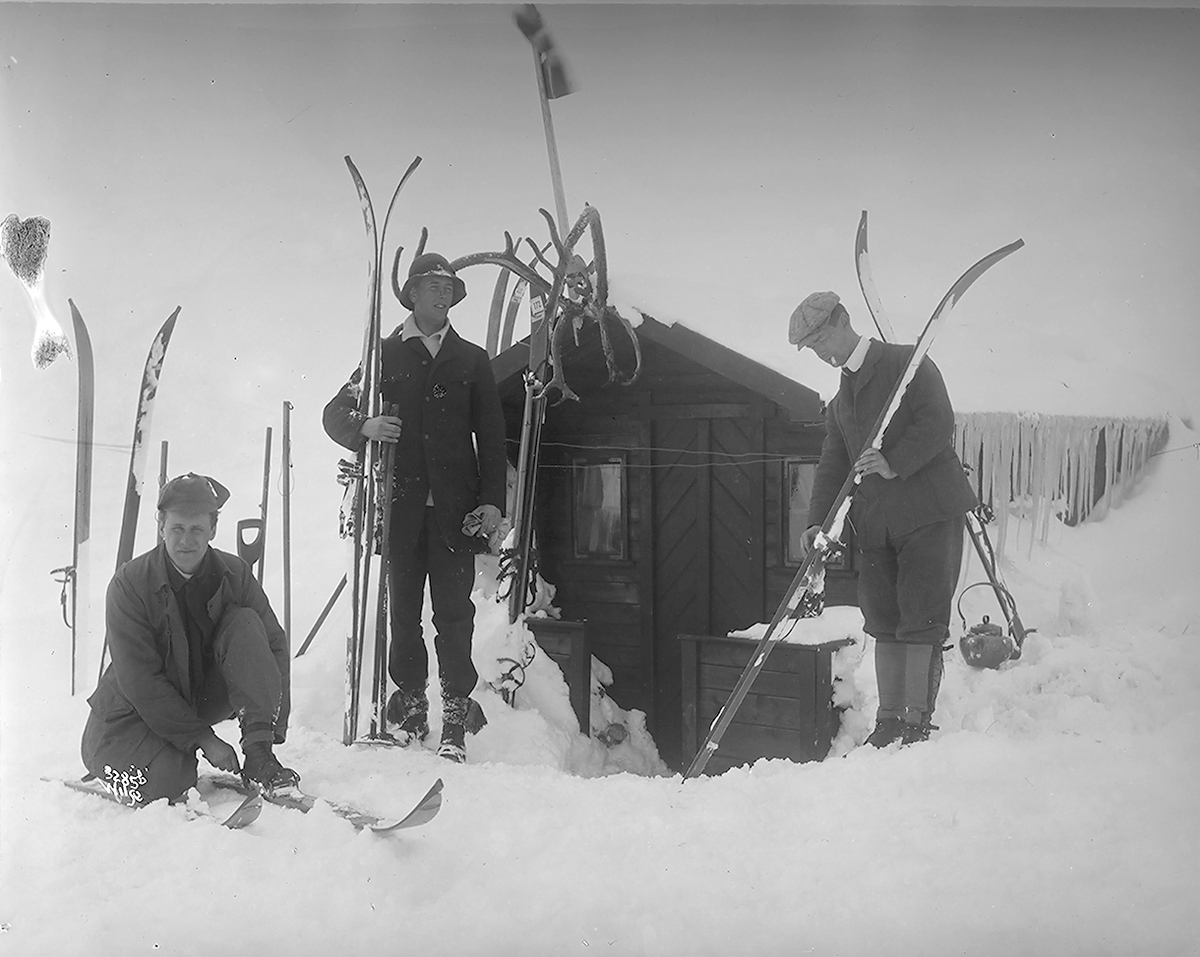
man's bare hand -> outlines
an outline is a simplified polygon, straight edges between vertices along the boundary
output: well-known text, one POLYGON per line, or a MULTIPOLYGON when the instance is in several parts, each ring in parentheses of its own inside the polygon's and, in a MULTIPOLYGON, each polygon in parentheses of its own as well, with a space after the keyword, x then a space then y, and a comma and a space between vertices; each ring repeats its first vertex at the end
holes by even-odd
POLYGON ((806 557, 813 547, 817 536, 821 529, 821 525, 813 525, 806 529, 802 534, 799 542, 799 546, 802 560, 806 557))
POLYGON ((210 731, 200 742, 200 746, 208 763, 218 769, 236 773, 240 772, 240 765, 236 750, 230 745, 222 740, 214 733, 210 731))
POLYGON ((394 416, 381 415, 365 420, 359 431, 369 440, 393 443, 397 442, 401 434, 402 426, 402 420, 394 416))
POLYGON ((891 467, 887 460, 878 449, 867 448, 859 457, 854 466, 855 471, 864 475, 877 474, 888 480, 896 477, 898 473, 891 467))

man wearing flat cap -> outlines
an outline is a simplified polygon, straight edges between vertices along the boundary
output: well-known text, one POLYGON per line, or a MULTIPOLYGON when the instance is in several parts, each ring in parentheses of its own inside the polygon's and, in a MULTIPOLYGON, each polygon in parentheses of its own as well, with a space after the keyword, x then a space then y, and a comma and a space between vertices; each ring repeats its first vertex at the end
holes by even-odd
POLYGON ((866 632, 875 638, 875 665, 879 694, 878 719, 867 742, 879 748, 898 740, 905 744, 926 740, 934 728, 931 722, 943 668, 942 652, 949 633, 951 604, 960 569, 965 513, 979 504, 953 447, 954 413, 940 373, 930 357, 924 357, 887 430, 880 450, 863 446, 911 355, 912 346, 884 343, 857 335, 837 294, 827 291, 810 294, 791 315, 788 340, 799 349, 810 348, 825 362, 843 371, 838 391, 826 410, 826 435, 815 477, 802 550, 807 553, 851 469, 863 475, 849 513, 858 548, 858 596, 866 632))
POLYGON ((120 567, 109 584, 106 600, 106 640, 112 658, 89 702, 91 709, 80 748, 85 766, 120 798, 138 807, 162 797, 175 801, 197 782, 197 748, 214 767, 238 773, 264 790, 278 790, 297 784, 300 776, 277 760, 272 748, 285 740, 289 710, 289 653, 286 637, 249 565, 240 558, 211 547, 220 510, 230 492, 209 476, 188 473, 165 483, 158 498, 159 545, 120 567), (243 764, 234 748, 215 734, 212 726, 235 716, 240 724, 243 764))
POLYGON ((359 370, 323 410, 326 434, 343 447, 357 452, 368 440, 395 443, 394 487, 389 538, 390 620, 392 637, 387 671, 396 688, 388 702, 387 719, 404 745, 428 736, 427 653, 421 624, 426 579, 432 600, 435 645, 443 706, 443 722, 438 754, 457 762, 465 761, 465 731, 477 674, 471 659, 474 611, 471 595, 475 553, 486 551, 501 527, 506 491, 505 422, 487 352, 460 337, 449 323, 449 310, 466 296, 466 287, 443 256, 429 252, 414 259, 398 299, 412 313, 381 346, 383 402, 398 405, 398 414, 365 418, 358 410, 359 370))

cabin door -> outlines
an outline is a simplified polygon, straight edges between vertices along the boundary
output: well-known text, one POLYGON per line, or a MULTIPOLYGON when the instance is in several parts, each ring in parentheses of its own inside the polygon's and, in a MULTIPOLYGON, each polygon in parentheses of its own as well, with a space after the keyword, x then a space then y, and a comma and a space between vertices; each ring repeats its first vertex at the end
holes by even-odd
POLYGON ((723 635, 764 620, 763 418, 667 418, 662 406, 653 421, 652 446, 654 589, 654 736, 664 761, 678 767, 682 749, 682 685, 679 634, 723 635))

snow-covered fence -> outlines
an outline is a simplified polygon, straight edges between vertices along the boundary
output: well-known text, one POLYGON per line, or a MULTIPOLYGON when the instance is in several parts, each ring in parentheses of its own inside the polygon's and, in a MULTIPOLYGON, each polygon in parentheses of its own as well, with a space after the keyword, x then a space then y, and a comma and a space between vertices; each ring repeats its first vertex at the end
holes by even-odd
POLYGON ((956 449, 962 462, 969 468, 980 500, 994 510, 998 528, 997 553, 1004 552, 1010 517, 1029 519, 1032 540, 1046 541, 1053 516, 1069 524, 1102 517, 1111 505, 1118 504, 1143 470, 1148 458, 1164 446, 1168 436, 1167 418, 1129 418, 1051 415, 1024 412, 956 413, 956 449))

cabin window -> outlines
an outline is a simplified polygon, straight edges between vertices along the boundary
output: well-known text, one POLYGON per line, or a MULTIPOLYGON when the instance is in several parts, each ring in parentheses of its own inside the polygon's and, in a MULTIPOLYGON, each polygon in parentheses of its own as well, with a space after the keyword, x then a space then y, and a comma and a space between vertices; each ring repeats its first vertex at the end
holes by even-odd
POLYGON ((624 456, 607 456, 603 458, 578 457, 573 460, 572 477, 573 519, 573 557, 587 559, 622 560, 627 559, 626 466, 624 456))
MULTIPOLYGON (((808 524, 808 514, 817 462, 789 457, 784 464, 784 488, 785 492, 784 511, 786 564, 800 565, 803 560, 800 549, 800 539, 808 524)), ((831 558, 826 567, 838 569, 850 569, 847 550, 843 549, 831 558)))

